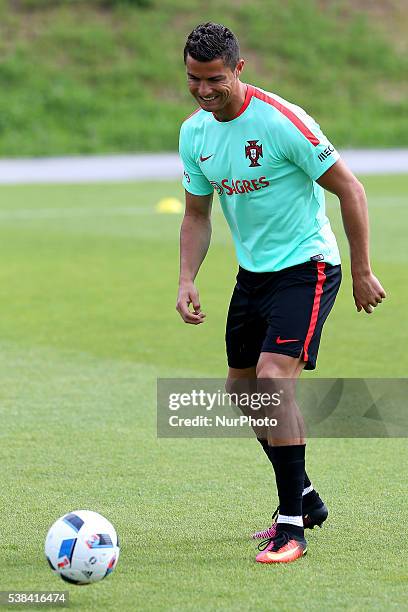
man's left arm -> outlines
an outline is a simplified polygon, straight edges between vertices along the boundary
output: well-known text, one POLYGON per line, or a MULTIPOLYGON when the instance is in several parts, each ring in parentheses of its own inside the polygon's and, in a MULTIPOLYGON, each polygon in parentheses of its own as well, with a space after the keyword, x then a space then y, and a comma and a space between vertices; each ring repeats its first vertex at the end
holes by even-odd
POLYGON ((353 285, 353 293, 356 307, 359 312, 363 309, 370 314, 373 310, 386 296, 385 292, 379 281, 372 272, 370 263, 369 246, 369 226, 367 202, 364 187, 358 180, 343 161, 339 159, 316 181, 320 186, 334 194, 339 198, 344 228, 350 246, 351 266, 353 285))

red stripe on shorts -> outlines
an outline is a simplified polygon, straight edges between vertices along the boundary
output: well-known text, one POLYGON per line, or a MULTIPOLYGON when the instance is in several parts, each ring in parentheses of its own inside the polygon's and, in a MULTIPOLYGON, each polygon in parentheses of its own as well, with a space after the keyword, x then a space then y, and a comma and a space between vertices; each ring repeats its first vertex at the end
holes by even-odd
POLYGON ((304 361, 308 361, 308 349, 317 323, 320 305, 320 301, 323 290, 323 285, 326 279, 325 270, 325 262, 317 262, 317 270, 318 276, 315 291, 315 293, 310 322, 304 345, 304 361))

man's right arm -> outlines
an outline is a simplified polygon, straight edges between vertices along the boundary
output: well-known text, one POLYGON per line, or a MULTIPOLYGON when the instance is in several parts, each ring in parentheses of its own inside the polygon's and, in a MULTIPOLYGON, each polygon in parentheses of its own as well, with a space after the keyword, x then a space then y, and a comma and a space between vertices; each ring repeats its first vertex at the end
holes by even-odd
POLYGON ((186 191, 185 194, 186 206, 180 233, 180 267, 179 288, 176 308, 183 320, 187 323, 197 325, 204 322, 205 315, 201 310, 198 291, 193 283, 209 248, 211 233, 211 209, 213 194, 205 195, 194 195, 186 191), (193 312, 188 307, 192 304, 193 312))

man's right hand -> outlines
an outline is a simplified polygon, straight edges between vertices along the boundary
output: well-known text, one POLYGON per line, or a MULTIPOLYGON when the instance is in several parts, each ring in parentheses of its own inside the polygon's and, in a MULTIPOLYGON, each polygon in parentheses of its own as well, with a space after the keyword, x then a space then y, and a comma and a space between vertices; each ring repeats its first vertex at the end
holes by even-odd
POLYGON ((204 322, 206 315, 201 310, 198 292, 193 282, 181 283, 179 287, 176 309, 179 313, 185 323, 196 325, 204 322), (191 303, 193 310, 192 312, 189 307, 191 303))

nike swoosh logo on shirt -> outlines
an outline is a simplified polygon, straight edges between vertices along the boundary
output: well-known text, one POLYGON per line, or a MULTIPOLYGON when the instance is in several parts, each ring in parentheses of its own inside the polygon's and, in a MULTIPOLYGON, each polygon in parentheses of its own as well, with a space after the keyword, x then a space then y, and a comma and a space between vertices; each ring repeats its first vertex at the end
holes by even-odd
POLYGON ((200 161, 203 162, 211 158, 214 154, 211 154, 211 155, 204 157, 201 155, 200 156, 200 161))
POLYGON ((293 342, 297 342, 299 340, 297 339, 281 339, 279 335, 276 339, 277 344, 281 344, 293 342))

